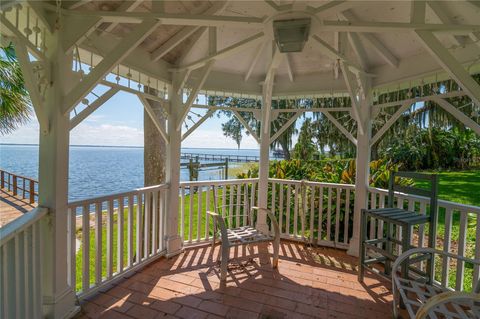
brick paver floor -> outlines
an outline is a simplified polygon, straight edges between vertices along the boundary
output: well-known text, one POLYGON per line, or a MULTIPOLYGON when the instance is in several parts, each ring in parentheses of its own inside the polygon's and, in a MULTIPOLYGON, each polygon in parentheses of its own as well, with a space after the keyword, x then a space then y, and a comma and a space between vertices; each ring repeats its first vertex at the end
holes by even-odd
POLYGON ((272 269, 267 249, 271 251, 271 246, 256 247, 251 252, 244 246, 232 251, 233 260, 229 268, 228 278, 226 284, 221 284, 219 278, 219 269, 216 259, 219 247, 212 251, 211 246, 205 246, 186 249, 184 253, 170 259, 162 258, 120 282, 115 286, 82 302, 81 311, 77 318, 138 318, 142 319, 165 318, 190 318, 195 319, 212 318, 237 318, 241 319, 256 318, 272 319, 283 318, 391 318, 391 293, 389 283, 367 274, 364 285, 357 281, 356 267, 357 259, 349 256, 343 251, 329 248, 315 248, 287 241, 282 241, 280 260, 278 269, 272 269))

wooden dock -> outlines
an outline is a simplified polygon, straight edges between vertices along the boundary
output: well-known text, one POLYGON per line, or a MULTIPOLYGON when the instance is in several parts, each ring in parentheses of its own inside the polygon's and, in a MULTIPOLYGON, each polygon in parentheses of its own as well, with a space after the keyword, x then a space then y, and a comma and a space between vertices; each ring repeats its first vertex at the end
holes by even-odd
POLYGON ((0 170, 0 228, 22 215, 30 211, 37 206, 38 186, 38 182, 32 179, 14 174, 6 171, 0 170))
POLYGON ((187 153, 181 152, 181 159, 188 159, 204 161, 220 161, 224 162, 227 160, 230 162, 239 162, 243 163, 254 162, 259 162, 260 159, 259 156, 243 155, 225 155, 215 154, 193 153, 187 153))

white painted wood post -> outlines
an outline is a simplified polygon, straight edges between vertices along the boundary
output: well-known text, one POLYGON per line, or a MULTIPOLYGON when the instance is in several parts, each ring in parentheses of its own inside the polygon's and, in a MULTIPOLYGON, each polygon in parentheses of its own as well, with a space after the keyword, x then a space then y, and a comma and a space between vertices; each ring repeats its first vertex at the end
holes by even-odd
MULTIPOLYGON (((270 123, 271 103, 271 90, 272 92, 271 84, 267 83, 264 86, 264 92, 262 102, 261 124, 260 141, 260 155, 259 168, 258 201, 258 206, 262 208, 267 208, 268 198, 268 189, 269 167, 270 132, 270 128, 271 122, 270 123)), ((266 214, 260 210, 258 211, 257 228, 261 231, 268 231, 268 226, 266 222, 266 214)))
POLYGON ((68 256, 68 216, 67 212, 68 196, 69 133, 69 114, 64 114, 64 97, 73 78, 72 65, 72 52, 64 52, 61 45, 60 36, 58 31, 48 43, 48 55, 51 73, 50 84, 47 90, 44 106, 40 111, 44 113, 44 118, 48 119, 45 124, 40 127, 39 166, 39 206, 49 208, 49 214, 43 223, 42 254, 44 263, 42 267, 43 293, 43 304, 44 316, 48 318, 62 318, 69 317, 79 309, 75 304, 75 283, 69 284, 67 260, 68 256))
POLYGON ((169 185, 169 192, 166 215, 166 234, 167 256, 174 256, 182 251, 182 238, 183 234, 178 233, 179 196, 180 176, 181 146, 181 126, 177 130, 177 122, 182 113, 183 103, 183 97, 181 91, 179 94, 179 86, 182 76, 175 71, 172 76, 172 87, 169 88, 169 96, 170 104, 168 120, 168 133, 170 140, 167 149, 166 181, 169 185))
POLYGON ((363 123, 364 130, 363 134, 357 129, 356 173, 354 211, 353 230, 353 234, 349 245, 348 254, 354 256, 359 256, 359 242, 361 210, 367 207, 368 197, 369 167, 371 152, 370 142, 371 138, 371 107, 372 109, 371 87, 366 85, 365 90, 366 91, 365 98, 362 98, 358 103, 360 107, 359 113, 360 119, 363 123))

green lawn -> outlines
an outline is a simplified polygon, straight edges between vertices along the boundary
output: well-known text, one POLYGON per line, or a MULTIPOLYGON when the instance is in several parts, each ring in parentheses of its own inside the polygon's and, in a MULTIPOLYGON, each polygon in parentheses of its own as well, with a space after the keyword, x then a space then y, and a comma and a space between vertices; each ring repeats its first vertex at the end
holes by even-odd
POLYGON ((480 170, 470 170, 466 171, 435 172, 439 175, 440 182, 439 183, 439 199, 470 205, 480 206, 480 170))

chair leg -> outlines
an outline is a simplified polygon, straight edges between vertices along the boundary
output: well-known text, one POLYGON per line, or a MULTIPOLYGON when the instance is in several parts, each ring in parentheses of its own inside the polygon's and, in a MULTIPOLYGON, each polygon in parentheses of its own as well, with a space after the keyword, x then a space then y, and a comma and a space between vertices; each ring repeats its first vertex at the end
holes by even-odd
POLYGON ((273 255, 272 266, 273 268, 277 268, 278 267, 279 253, 280 240, 275 240, 273 243, 273 255))
POLYGON ((221 281, 225 281, 227 276, 227 269, 229 257, 229 249, 228 245, 227 245, 222 242, 221 251, 221 273, 220 277, 221 281))

